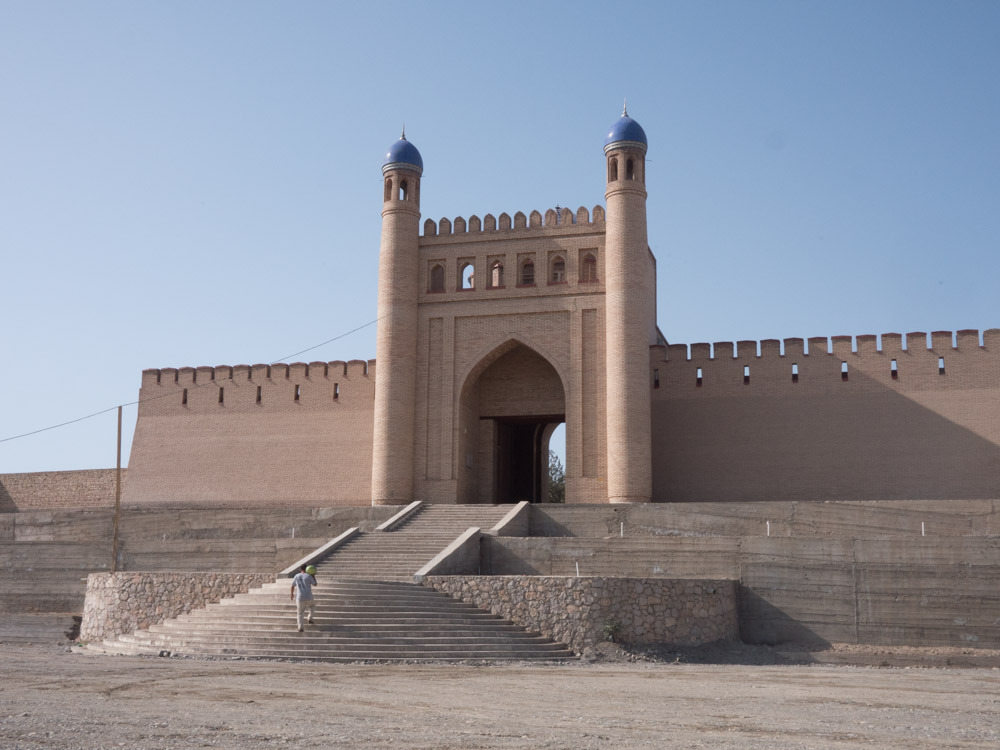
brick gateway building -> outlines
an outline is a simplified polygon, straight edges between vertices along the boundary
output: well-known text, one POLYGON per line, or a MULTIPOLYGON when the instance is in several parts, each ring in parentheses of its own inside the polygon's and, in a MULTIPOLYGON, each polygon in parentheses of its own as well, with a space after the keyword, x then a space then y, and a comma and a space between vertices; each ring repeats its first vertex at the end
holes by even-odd
POLYGON ((548 440, 555 426, 566 423, 567 503, 800 500, 968 499, 1000 497, 1000 330, 894 334, 796 339, 669 345, 656 324, 656 261, 647 243, 645 169, 647 138, 641 126, 624 112, 605 137, 606 207, 565 209, 420 221, 422 157, 403 135, 385 157, 378 301, 377 360, 145 370, 124 502, 132 506, 301 506, 399 505, 416 499, 433 503, 502 503, 545 498, 548 440))

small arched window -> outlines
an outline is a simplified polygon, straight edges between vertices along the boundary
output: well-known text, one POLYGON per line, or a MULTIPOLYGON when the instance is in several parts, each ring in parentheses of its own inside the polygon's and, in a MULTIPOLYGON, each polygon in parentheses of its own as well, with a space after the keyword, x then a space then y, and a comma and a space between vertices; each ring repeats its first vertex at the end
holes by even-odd
POLYGON ((552 262, 550 278, 550 283, 561 283, 566 281, 565 272, 565 262, 563 258, 559 256, 555 256, 552 262))
POLYGON ((445 277, 444 267, 440 264, 436 264, 431 268, 429 284, 429 292, 444 292, 444 275, 445 277))
POLYGON ((496 260, 491 263, 488 284, 489 288, 502 288, 504 285, 504 268, 502 260, 496 260))
POLYGON ((533 260, 528 259, 522 264, 520 278, 520 284, 524 286, 533 286, 535 283, 535 272, 533 260))
POLYGON ((626 180, 635 180, 634 166, 633 159, 629 158, 626 163, 626 180))
POLYGON ((399 200, 403 201, 407 200, 408 186, 407 181, 403 180, 400 184, 399 191, 399 200))
POLYGON ((465 262, 460 269, 460 278, 461 284, 460 288, 464 290, 469 290, 474 289, 474 265, 470 262, 465 262))
POLYGON ((597 282, 597 264, 595 256, 591 254, 586 254, 583 258, 580 270, 580 283, 592 283, 597 282))
POLYGON ((392 197, 393 186, 392 183, 392 177, 385 179, 385 190, 384 201, 389 201, 392 197))
POLYGON ((618 167, 617 158, 613 157, 609 160, 609 165, 608 182, 614 182, 618 180, 618 167))

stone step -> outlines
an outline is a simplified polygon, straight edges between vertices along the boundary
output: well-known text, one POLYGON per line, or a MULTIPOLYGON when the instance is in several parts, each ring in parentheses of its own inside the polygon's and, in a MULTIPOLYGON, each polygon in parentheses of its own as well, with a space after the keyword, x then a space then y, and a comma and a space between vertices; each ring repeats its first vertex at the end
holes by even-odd
POLYGON ((544 650, 531 645, 506 647, 493 644, 473 644, 436 647, 418 646, 376 646, 370 645, 337 647, 327 646, 321 650, 305 646, 268 644, 259 646, 230 644, 209 645, 193 644, 128 644, 118 641, 117 645, 126 649, 132 649, 136 653, 157 653, 165 650, 175 654, 226 655, 238 655, 249 658, 285 658, 320 659, 335 656, 357 660, 429 658, 498 659, 546 659, 556 657, 566 658, 574 656, 567 648, 544 650))
POLYGON ((308 642, 309 647, 336 648, 348 646, 413 646, 435 650, 467 646, 490 646, 501 649, 536 647, 542 650, 560 650, 564 648, 540 636, 517 638, 501 635, 478 634, 464 637, 449 636, 441 637, 404 637, 400 635, 385 637, 336 636, 308 629, 301 633, 293 629, 282 633, 262 634, 218 634, 186 633, 172 634, 168 637, 156 634, 147 634, 141 637, 131 636, 120 638, 124 642, 162 646, 172 644, 176 646, 239 644, 262 647, 267 645, 286 646, 308 642))
POLYGON ((371 639, 352 642, 313 637, 306 637, 306 633, 291 632, 292 637, 267 639, 205 638, 191 637, 165 638, 153 636, 149 638, 119 638, 117 643, 138 648, 165 649, 176 651, 213 651, 230 650, 237 647, 247 651, 270 651, 293 650, 303 652, 335 654, 346 651, 363 652, 392 652, 403 653, 416 650, 429 654, 437 652, 482 650, 548 653, 561 653, 569 651, 566 647, 552 642, 547 643, 539 639, 516 641, 484 638, 453 641, 443 640, 437 642, 420 640, 395 643, 385 640, 371 639))
MULTIPOLYGON (((383 619, 394 617, 404 617, 415 618, 427 616, 450 616, 476 619, 495 616, 489 613, 475 608, 453 609, 444 606, 432 607, 393 607, 388 606, 380 606, 357 607, 331 610, 316 609, 316 617, 343 618, 373 617, 383 619)), ((219 618, 229 620, 236 617, 285 616, 296 613, 295 605, 255 606, 228 605, 223 609, 206 610, 201 613, 190 613, 180 616, 188 619, 219 618)))
MULTIPOLYGON (((429 612, 427 613, 396 613, 384 615, 373 613, 358 615, 352 615, 317 617, 317 621, 331 625, 349 625, 362 626, 366 624, 374 625, 388 623, 413 624, 430 623, 450 623, 454 625, 470 626, 480 622, 490 622, 496 620, 495 616, 487 612, 477 615, 460 615, 444 612, 429 612)), ((278 622, 294 620, 295 612, 289 611, 284 613, 264 614, 244 614, 238 618, 238 622, 278 622)), ((171 621, 166 621, 160 625, 165 625, 169 622, 180 622, 186 624, 194 622, 211 621, 208 617, 203 618, 190 615, 183 615, 171 621)), ((214 621, 226 623, 233 622, 233 618, 221 616, 214 621)))
MULTIPOLYGON (((355 633, 360 632, 394 634, 445 634, 453 632, 460 635, 492 631, 512 633, 538 635, 514 624, 502 621, 463 624, 450 621, 444 623, 429 621, 403 623, 396 621, 380 623, 364 622, 350 623, 321 621, 317 618, 315 628, 327 633, 355 633)), ((283 628, 294 627, 296 619, 292 616, 259 621, 239 620, 195 622, 180 622, 173 620, 150 626, 148 633, 168 633, 191 630, 214 631, 278 632, 283 628)))
MULTIPOLYGON (((480 610, 469 610, 457 612, 438 609, 434 610, 403 610, 396 612, 328 612, 318 611, 313 619, 322 625, 347 625, 354 626, 358 624, 383 625, 388 623, 411 624, 425 624, 429 622, 447 622, 468 627, 478 627, 482 624, 506 622, 494 614, 480 610)), ((203 611, 178 616, 161 624, 178 623, 188 626, 212 623, 268 623, 295 622, 295 609, 281 609, 276 607, 269 609, 226 610, 217 612, 203 611)))
MULTIPOLYGON (((339 652, 335 655, 296 651, 248 650, 237 654, 231 649, 206 650, 187 653, 200 656, 292 661, 302 660, 329 663, 350 663, 372 661, 395 661, 437 663, 445 661, 516 661, 529 660, 561 662, 573 661, 578 658, 570 652, 563 653, 555 652, 540 654, 534 650, 503 652, 475 649, 476 650, 428 653, 414 650, 377 652, 371 651, 339 652)), ((91 649, 107 653, 129 655, 155 654, 164 649, 156 649, 129 647, 112 641, 101 648, 91 649)), ((179 654, 186 653, 181 651, 171 652, 179 654)))
MULTIPOLYGON (((372 607, 381 608, 389 607, 403 611, 410 607, 426 608, 431 607, 447 607, 453 610, 475 609, 476 605, 469 602, 452 601, 448 602, 437 599, 427 599, 421 596, 411 596, 395 598, 391 603, 369 596, 364 597, 346 596, 338 594, 322 596, 314 590, 313 595, 318 610, 342 612, 355 609, 372 607)), ((238 599, 234 597, 210 606, 231 608, 246 607, 287 606, 294 609, 295 605, 291 600, 283 602, 265 594, 245 594, 238 599)))
MULTIPOLYGON (((324 578, 324 586, 328 589, 339 587, 354 590, 363 588, 371 590, 384 591, 413 590, 428 590, 411 582, 405 583, 375 579, 359 579, 341 580, 339 576, 324 578)), ((265 583, 262 588, 280 587, 287 592, 291 581, 287 578, 281 578, 271 582, 265 583)))
MULTIPOLYGON (((478 611, 473 603, 461 602, 449 603, 436 600, 428 600, 415 597, 388 602, 370 598, 360 599, 316 596, 315 600, 317 612, 324 615, 341 614, 348 612, 387 611, 427 611, 445 609, 456 612, 478 611)), ((198 611, 220 613, 220 608, 226 612, 225 616, 232 616, 230 613, 264 609, 283 611, 295 611, 295 602, 289 601, 275 600, 271 597, 263 596, 254 597, 249 595, 239 599, 226 600, 202 610, 193 610, 192 614, 198 611)))

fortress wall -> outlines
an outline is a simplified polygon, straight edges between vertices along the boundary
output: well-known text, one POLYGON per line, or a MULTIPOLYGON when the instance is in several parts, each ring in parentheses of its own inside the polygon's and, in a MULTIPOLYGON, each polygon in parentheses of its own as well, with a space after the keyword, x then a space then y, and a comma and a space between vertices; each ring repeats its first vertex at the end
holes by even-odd
MULTIPOLYGON (((115 496, 116 469, 98 469, 93 470, 0 474, 0 513, 21 511, 62 508, 90 508, 113 507, 115 496)), ((124 487, 126 473, 123 468, 122 481, 124 487)))
POLYGON ((374 362, 323 362, 186 369, 144 370, 138 418, 129 466, 131 480, 122 498, 126 507, 322 507, 370 504, 373 421, 374 362))
POLYGON ((976 499, 1000 497, 1000 329, 985 331, 982 346, 977 331, 935 332, 929 347, 925 333, 901 335, 883 334, 880 348, 876 336, 834 337, 830 347, 825 339, 810 339, 807 354, 801 339, 774 341, 751 342, 701 344, 651 348, 651 379, 660 386, 653 389, 654 500, 662 502, 689 501, 976 499), (793 381, 792 364, 797 365, 798 377, 793 381))

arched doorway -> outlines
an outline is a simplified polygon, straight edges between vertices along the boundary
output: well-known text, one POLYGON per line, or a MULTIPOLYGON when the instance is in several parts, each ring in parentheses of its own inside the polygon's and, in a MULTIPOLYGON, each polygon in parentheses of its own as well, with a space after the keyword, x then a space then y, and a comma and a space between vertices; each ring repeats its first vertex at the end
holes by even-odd
POLYGON ((543 502, 547 495, 549 437, 557 425, 565 421, 565 393, 561 377, 549 361, 527 345, 511 340, 488 355, 469 373, 460 397, 458 448, 458 494, 460 502, 483 503, 543 502))

